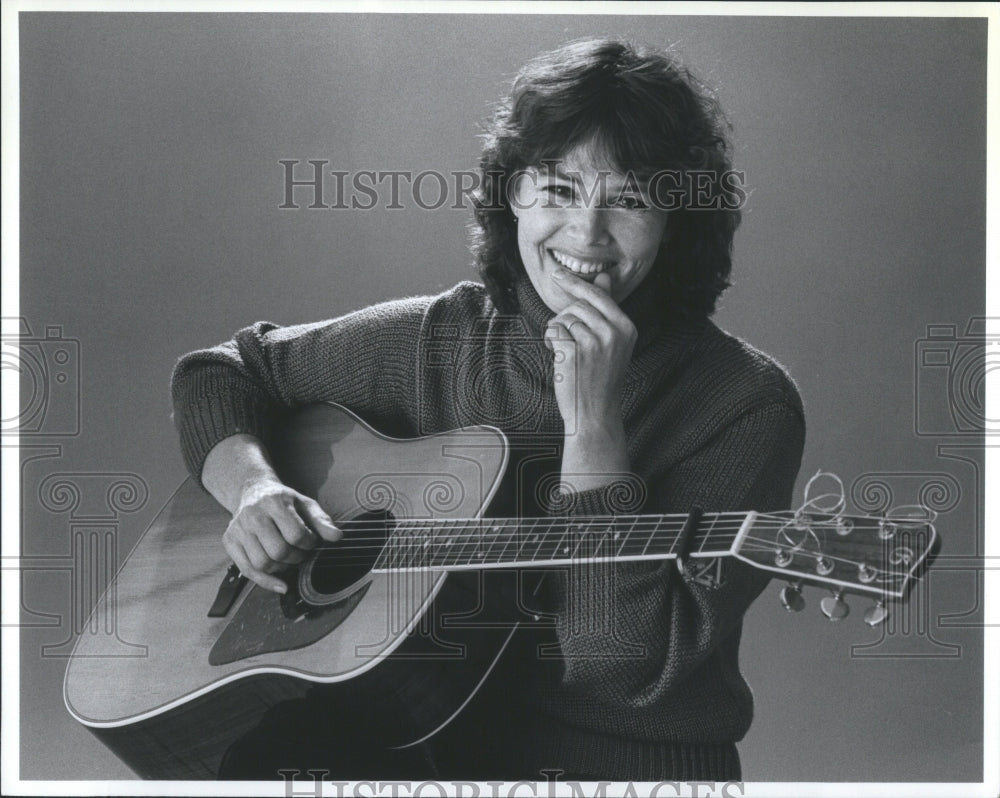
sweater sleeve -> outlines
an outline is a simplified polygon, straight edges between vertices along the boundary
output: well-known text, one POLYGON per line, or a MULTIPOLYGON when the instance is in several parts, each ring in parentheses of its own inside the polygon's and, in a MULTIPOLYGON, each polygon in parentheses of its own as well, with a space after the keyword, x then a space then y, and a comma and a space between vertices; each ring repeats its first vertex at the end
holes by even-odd
MULTIPOLYGON (((676 688, 728 638, 739 630, 743 614, 768 583, 767 574, 730 558, 723 558, 721 584, 709 587, 688 576, 681 577, 674 560, 613 565, 593 563, 571 569, 557 616, 557 633, 564 663, 563 686, 620 706, 650 707, 676 688)), ((743 413, 648 489, 643 513, 683 513, 698 505, 706 511, 788 509, 804 443, 804 423, 799 408, 783 403, 770 403, 743 413)), ((613 513, 612 491, 596 489, 577 494, 571 513, 582 515, 607 515, 613 513)))
POLYGON ((428 300, 422 297, 379 304, 333 320, 311 324, 283 327, 262 321, 239 331, 232 341, 188 354, 177 362, 171 383, 175 423, 179 431, 183 456, 189 472, 199 478, 207 453, 222 439, 239 432, 265 437, 276 412, 307 403, 326 400, 342 403, 366 418, 381 419, 410 414, 414 398, 417 341, 428 300))

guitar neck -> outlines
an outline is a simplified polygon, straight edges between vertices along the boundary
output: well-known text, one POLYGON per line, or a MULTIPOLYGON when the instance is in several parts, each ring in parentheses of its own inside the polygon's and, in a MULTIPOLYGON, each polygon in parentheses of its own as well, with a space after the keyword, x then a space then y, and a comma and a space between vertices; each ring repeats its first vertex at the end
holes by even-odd
POLYGON ((721 512, 704 514, 628 515, 593 517, 545 517, 510 519, 430 519, 410 520, 396 527, 373 568, 375 572, 425 571, 432 570, 448 571, 508 567, 535 567, 582 562, 605 561, 618 562, 675 558, 686 552, 693 557, 716 557, 732 554, 739 546, 739 540, 752 525, 755 512, 721 512))

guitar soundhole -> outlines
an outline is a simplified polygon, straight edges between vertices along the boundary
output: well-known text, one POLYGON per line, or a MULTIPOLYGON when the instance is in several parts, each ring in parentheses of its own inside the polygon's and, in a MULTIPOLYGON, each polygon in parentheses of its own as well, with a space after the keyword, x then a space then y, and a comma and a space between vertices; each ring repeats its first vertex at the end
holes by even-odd
POLYGON ((349 522, 339 524, 344 534, 341 540, 318 549, 313 559, 305 564, 300 575, 299 589, 303 599, 310 604, 319 605, 338 600, 366 580, 373 565, 384 545, 394 520, 392 514, 387 511, 365 513, 349 522))

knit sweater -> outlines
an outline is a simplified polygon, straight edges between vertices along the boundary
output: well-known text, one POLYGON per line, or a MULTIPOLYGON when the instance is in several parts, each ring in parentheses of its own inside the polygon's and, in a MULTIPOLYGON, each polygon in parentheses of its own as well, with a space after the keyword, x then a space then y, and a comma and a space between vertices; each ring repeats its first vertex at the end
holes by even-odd
MULTIPOLYGON (((198 476, 208 452, 222 438, 242 431, 265 437, 275 410, 328 399, 349 407, 383 433, 404 438, 484 423, 502 428, 517 451, 559 444, 566 434, 552 388, 552 358, 541 338, 552 313, 525 278, 517 284, 518 316, 500 315, 481 285, 463 282, 440 296, 403 299, 376 305, 330 321, 287 327, 261 322, 238 332, 233 341, 182 357, 172 378, 175 416, 188 469, 198 476)), ((723 779, 739 773, 733 744, 744 736, 752 720, 752 695, 737 666, 742 615, 768 582, 767 574, 726 558, 720 584, 710 587, 679 573, 672 561, 574 566, 564 579, 549 580, 546 598, 554 615, 559 659, 542 662, 520 686, 519 698, 530 710, 529 728, 516 730, 511 757, 525 773, 553 767, 606 779, 723 779)), ((805 440, 802 406, 793 382, 773 360, 709 322, 665 319, 654 297, 641 286, 621 304, 639 331, 622 390, 622 408, 632 475, 616 475, 611 488, 572 493, 560 507, 550 507, 536 489, 546 476, 529 486, 514 484, 507 498, 523 511, 600 515, 627 513, 683 513, 698 505, 708 511, 787 509, 805 440)), ((550 461, 557 477, 559 456, 550 461)))

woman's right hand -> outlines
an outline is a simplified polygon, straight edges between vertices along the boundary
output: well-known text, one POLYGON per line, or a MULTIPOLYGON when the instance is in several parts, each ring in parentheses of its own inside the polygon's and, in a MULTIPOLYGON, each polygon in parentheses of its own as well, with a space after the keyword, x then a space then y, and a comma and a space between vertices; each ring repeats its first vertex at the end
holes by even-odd
POLYGON ((233 516, 223 536, 224 547, 243 575, 264 588, 279 593, 287 593, 287 585, 273 573, 302 561, 308 551, 323 541, 338 541, 343 534, 316 501, 290 488, 281 481, 274 470, 265 446, 257 437, 244 433, 238 433, 220 440, 207 455, 201 474, 202 484, 233 516))
POLYGON ((241 499, 223 536, 224 547, 244 576, 266 589, 280 593, 287 592, 287 585, 273 574, 303 561, 310 550, 324 541, 332 542, 340 539, 342 533, 316 501, 294 490, 276 479, 264 478, 251 482, 242 493, 241 499))

